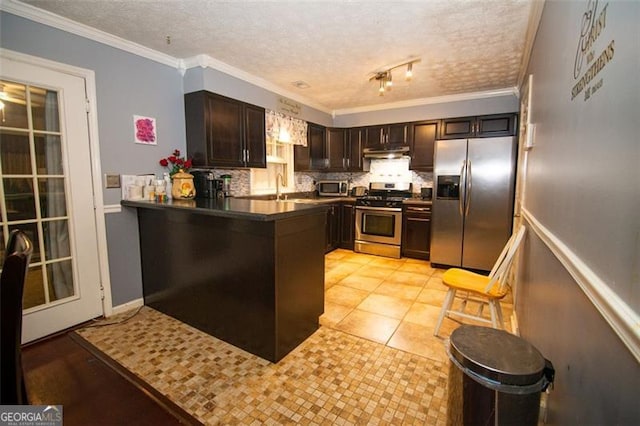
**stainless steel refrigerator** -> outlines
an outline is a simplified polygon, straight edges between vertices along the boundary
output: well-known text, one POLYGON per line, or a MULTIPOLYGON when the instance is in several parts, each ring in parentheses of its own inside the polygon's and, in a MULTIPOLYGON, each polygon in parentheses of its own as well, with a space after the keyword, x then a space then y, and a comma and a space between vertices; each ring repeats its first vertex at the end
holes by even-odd
POLYGON ((434 188, 431 247, 430 262, 437 265, 452 266, 489 271, 492 267, 511 234, 514 200, 516 154, 517 146, 514 137, 438 140, 435 147, 434 188))

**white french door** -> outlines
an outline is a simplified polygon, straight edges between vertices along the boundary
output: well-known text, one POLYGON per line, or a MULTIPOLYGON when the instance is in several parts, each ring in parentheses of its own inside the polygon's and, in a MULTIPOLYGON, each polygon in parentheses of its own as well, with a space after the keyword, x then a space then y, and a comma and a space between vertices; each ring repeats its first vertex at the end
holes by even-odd
POLYGON ((90 144, 85 83, 84 78, 37 65, 3 57, 0 69, 0 183, 0 248, 3 261, 6 241, 11 230, 18 228, 26 232, 33 242, 34 248, 25 286, 23 305, 23 342, 27 342, 64 329, 103 314, 97 232, 94 208, 90 144))

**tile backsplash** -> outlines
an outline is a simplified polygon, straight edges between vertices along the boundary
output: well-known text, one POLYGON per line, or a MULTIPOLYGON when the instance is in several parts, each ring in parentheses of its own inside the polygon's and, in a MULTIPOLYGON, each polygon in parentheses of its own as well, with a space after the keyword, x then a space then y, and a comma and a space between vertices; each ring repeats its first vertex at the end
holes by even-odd
POLYGON ((409 163, 410 159, 406 157, 395 159, 372 159, 370 163, 369 178, 371 182, 412 182, 412 175, 409 169, 409 163))
MULTIPOLYGON (((369 172, 341 172, 337 173, 327 172, 295 172, 295 187, 294 192, 309 192, 315 190, 315 182, 319 180, 349 180, 352 186, 364 186, 368 187, 370 182, 379 181, 392 181, 413 182, 412 191, 419 194, 422 187, 433 187, 433 174, 429 172, 418 172, 409 170, 408 158, 371 160, 369 172)), ((216 179, 225 174, 231 174, 231 191, 234 196, 242 196, 251 195, 250 174, 250 169, 213 169, 216 179)))
POLYGON ((351 183, 351 187, 358 186, 364 186, 368 187, 370 182, 381 181, 391 181, 412 182, 412 191, 419 194, 422 187, 433 187, 433 173, 429 172, 418 172, 409 170, 409 158, 402 158, 400 159, 372 159, 370 165, 368 172, 334 173, 295 172, 296 191, 311 191, 315 190, 314 181, 323 179, 334 180, 349 180, 351 183))

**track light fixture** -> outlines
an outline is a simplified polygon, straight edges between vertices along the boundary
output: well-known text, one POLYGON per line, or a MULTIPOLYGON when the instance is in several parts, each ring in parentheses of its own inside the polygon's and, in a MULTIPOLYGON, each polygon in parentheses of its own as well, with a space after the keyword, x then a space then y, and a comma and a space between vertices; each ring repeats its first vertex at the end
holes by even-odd
POLYGON ((405 78, 407 81, 412 79, 411 78, 413 77, 412 64, 413 63, 408 63, 407 66, 406 75, 405 73, 405 78))
POLYGON ((412 79, 413 75, 413 63, 421 62, 421 58, 415 58, 408 61, 402 62, 398 64, 393 65, 381 71, 375 72, 369 79, 369 81, 375 80, 379 82, 379 96, 384 96, 385 91, 391 90, 393 85, 392 70, 406 66, 405 79, 408 81, 412 79))

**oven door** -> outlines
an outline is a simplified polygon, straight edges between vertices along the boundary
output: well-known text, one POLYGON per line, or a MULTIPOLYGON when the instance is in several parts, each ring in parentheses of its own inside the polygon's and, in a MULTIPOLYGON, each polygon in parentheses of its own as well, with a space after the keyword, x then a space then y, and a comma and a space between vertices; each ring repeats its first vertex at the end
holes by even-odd
POLYGON ((356 220, 355 239, 360 241, 396 245, 401 245, 402 215, 402 209, 396 208, 378 207, 356 206, 356 220))

